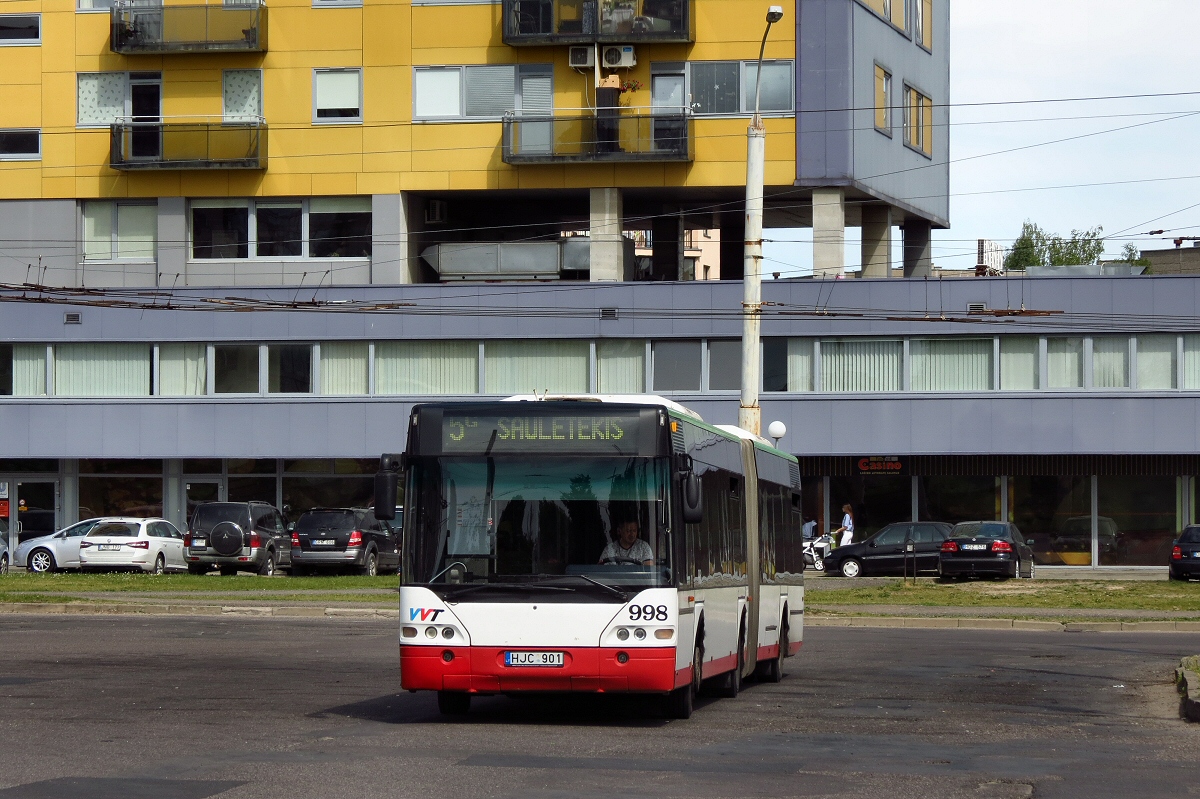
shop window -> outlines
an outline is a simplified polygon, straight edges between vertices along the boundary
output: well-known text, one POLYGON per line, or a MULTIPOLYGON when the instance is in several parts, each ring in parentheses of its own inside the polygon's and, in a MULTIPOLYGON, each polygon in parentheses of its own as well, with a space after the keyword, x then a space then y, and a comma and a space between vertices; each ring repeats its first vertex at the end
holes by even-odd
POLYGON ((701 387, 702 357, 701 341, 670 340, 652 342, 653 391, 699 391, 701 387))
POLYGON ((90 343, 86 344, 57 344, 54 349, 54 395, 59 396, 94 397, 150 396, 151 392, 151 353, 149 345, 125 343, 90 343))
POLYGON ((1182 479, 1177 477, 1119 475, 1105 476, 1097 477, 1098 543, 1101 565, 1136 566, 1160 566, 1169 562, 1172 540, 1186 522, 1182 517, 1182 479))
POLYGON ((830 479, 830 509, 835 519, 840 523, 842 506, 848 502, 854 510, 855 525, 854 542, 861 542, 888 524, 912 520, 912 479, 907 476, 867 476, 863 477, 834 477, 830 479))
POLYGON ((268 350, 268 393, 284 393, 291 394, 312 392, 312 345, 303 345, 269 345, 268 350))
POLYGON ((709 340, 708 345, 709 371, 709 390, 720 391, 738 391, 741 387, 742 342, 738 340, 709 340))
POLYGON ((1177 337, 1173 335, 1143 335, 1137 337, 1137 366, 1138 388, 1146 390, 1168 390, 1176 388, 1177 337))
POLYGON ((156 256, 157 221, 157 206, 153 204, 125 203, 101 201, 90 201, 83 204, 83 254, 85 260, 130 260, 153 261, 156 256))
POLYGON ((1129 338, 1124 336, 1102 336, 1093 338, 1093 349, 1092 384, 1093 388, 1127 388, 1129 384, 1129 338))
POLYGON ((1083 339, 1077 337, 1047 338, 1047 386, 1051 389, 1064 389, 1081 388, 1083 384, 1083 339))
POLYGON ((478 392, 478 343, 473 341, 392 341, 375 344, 376 372, 376 393, 406 395, 449 395, 474 394, 478 392))
POLYGON ((369 385, 369 345, 364 342, 327 342, 320 345, 320 390, 323 395, 360 395, 368 393, 369 385))
POLYGON ((0 130, 0 161, 8 161, 39 160, 41 156, 41 134, 39 129, 12 129, 8 130, 0 130))
POLYGON ((1010 517, 1030 543, 1036 563, 1046 565, 1091 565, 1091 478, 1087 476, 1018 476, 1009 478, 1010 517))
POLYGON ((79 464, 79 472, 84 475, 93 474, 120 475, 161 475, 163 471, 163 461, 159 459, 80 459, 79 464))
POLYGON ((1032 336, 1000 337, 1000 389, 1007 391, 1030 391, 1039 389, 1039 338, 1032 336))
POLYGON ((640 394, 645 392, 645 342, 640 340, 601 340, 596 343, 597 363, 597 390, 603 394, 640 394))
POLYGON ((315 69, 313 73, 313 123, 352 123, 361 122, 363 117, 362 102, 362 69, 315 69))
POLYGON ((374 477, 335 477, 325 476, 302 477, 284 476, 282 480, 283 504, 290 506, 289 517, 295 519, 302 513, 313 508, 360 508, 372 506, 374 496, 374 477))
POLYGON ((227 464, 227 472, 231 474, 246 475, 255 474, 264 475, 276 473, 277 465, 275 459, 228 459, 227 464))
POLYGON ((231 502, 266 502, 274 506, 277 502, 277 477, 227 477, 227 499, 231 502))
POLYGON ((218 345, 213 348, 214 352, 214 392, 220 394, 251 394, 259 392, 259 347, 255 345, 218 345))
POLYGON ((900 391, 902 384, 903 343, 897 340, 833 340, 821 342, 821 390, 829 392, 885 392, 900 391))
POLYGON ((994 344, 992 339, 967 339, 941 338, 937 339, 915 339, 910 342, 911 370, 911 386, 913 391, 984 391, 992 389, 994 344))
POLYGON ((999 478, 988 476, 924 476, 918 478, 918 521, 939 521, 953 524, 965 521, 986 521, 999 519, 999 478))
POLYGON ((489 341, 484 344, 486 385, 483 392, 491 394, 523 394, 548 391, 555 393, 586 393, 588 389, 588 371, 591 345, 585 341, 564 341, 540 340, 536 341, 489 341))
POLYGON ((161 476, 147 477, 109 475, 103 476, 81 476, 78 481, 79 511, 82 518, 90 516, 120 516, 145 517, 163 516, 163 480, 161 476))
POLYGON ((219 459, 183 459, 182 464, 182 470, 184 474, 192 475, 219 474, 222 470, 222 461, 219 459))

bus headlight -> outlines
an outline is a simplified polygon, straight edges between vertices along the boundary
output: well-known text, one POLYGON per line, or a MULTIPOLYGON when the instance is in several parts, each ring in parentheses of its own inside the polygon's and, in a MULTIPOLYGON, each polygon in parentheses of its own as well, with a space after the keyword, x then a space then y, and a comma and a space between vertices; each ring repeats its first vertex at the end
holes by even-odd
POLYGON ((442 630, 442 636, 446 639, 450 639, 454 637, 454 631, 452 627, 447 627, 442 630))
POLYGON ((434 639, 438 636, 438 632, 436 627, 427 627, 425 631, 427 638, 434 639))
POLYGON ((644 640, 646 637, 646 631, 642 628, 636 628, 634 631, 634 635, 636 639, 640 640, 644 640))
POLYGON ((619 628, 616 633, 618 640, 624 641, 629 638, 629 630, 625 628, 619 628))

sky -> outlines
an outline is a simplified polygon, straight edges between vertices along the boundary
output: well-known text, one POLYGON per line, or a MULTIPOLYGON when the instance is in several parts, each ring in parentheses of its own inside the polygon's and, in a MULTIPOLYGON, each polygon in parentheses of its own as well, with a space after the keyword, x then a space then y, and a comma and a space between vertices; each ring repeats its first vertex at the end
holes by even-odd
MULTIPOLYGON (((950 230, 934 232, 934 263, 945 268, 973 268, 979 237, 1010 245, 1027 219, 1056 234, 1103 226, 1107 256, 1116 257, 1127 241, 1145 249, 1173 247, 1172 237, 1200 234, 1200 0, 951 0, 950 230), (1017 104, 1012 101, 1175 93, 1198 92, 1191 96, 1017 104), (1135 235, 1166 228, 1161 237, 1135 235), (971 103, 1003 103, 970 107, 971 103)), ((811 273, 811 230, 768 231, 766 238, 799 240, 795 243, 767 243, 768 269, 789 276, 811 273)), ((860 261, 858 229, 846 229, 848 270, 857 270, 860 261)), ((900 261, 898 231, 893 261, 900 261)))

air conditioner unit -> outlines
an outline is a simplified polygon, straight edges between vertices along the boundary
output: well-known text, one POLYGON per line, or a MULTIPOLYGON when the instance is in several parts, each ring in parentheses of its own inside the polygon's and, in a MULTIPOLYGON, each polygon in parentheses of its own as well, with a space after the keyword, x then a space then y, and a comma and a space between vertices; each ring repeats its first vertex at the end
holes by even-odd
POLYGON ((429 200, 426 206, 425 213, 425 224, 444 224, 447 220, 447 206, 445 201, 441 200, 429 200))
POLYGON ((595 51, 593 47, 589 46, 573 46, 569 48, 568 58, 569 66, 573 68, 593 68, 595 65, 595 51))
POLYGON ((607 68, 630 68, 636 66, 635 47, 628 45, 616 45, 614 46, 605 46, 602 51, 602 65, 607 68))

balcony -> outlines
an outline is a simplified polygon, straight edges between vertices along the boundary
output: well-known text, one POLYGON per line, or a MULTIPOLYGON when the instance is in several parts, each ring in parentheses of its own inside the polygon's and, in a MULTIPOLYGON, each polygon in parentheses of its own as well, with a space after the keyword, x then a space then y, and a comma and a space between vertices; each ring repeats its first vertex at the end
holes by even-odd
POLYGON ((638 108, 595 108, 588 113, 572 116, 521 116, 511 113, 504 117, 502 161, 509 164, 527 164, 629 162, 654 163, 693 161, 693 119, 682 109, 671 112, 638 108))
POLYGON ((502 40, 509 45, 618 43, 625 44, 669 42, 686 43, 691 41, 690 16, 690 0, 503 0, 504 27, 502 40))
POLYGON ((111 8, 111 51, 125 54, 223 52, 266 52, 266 9, 260 0, 211 5, 134 5, 120 1, 111 8))
POLYGON ((124 120, 111 125, 110 166, 117 170, 260 170, 266 168, 267 158, 266 136, 267 128, 263 120, 219 122, 188 122, 124 120))

